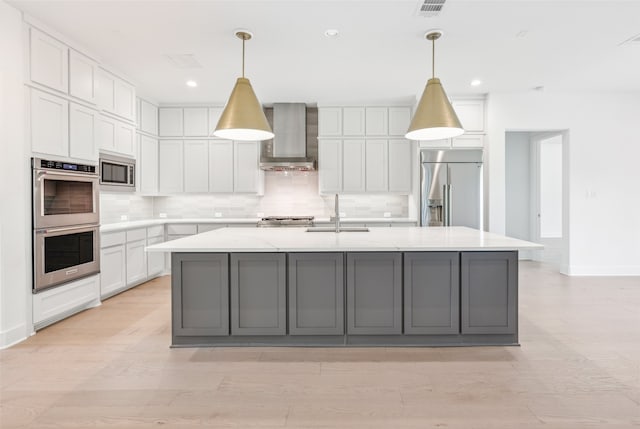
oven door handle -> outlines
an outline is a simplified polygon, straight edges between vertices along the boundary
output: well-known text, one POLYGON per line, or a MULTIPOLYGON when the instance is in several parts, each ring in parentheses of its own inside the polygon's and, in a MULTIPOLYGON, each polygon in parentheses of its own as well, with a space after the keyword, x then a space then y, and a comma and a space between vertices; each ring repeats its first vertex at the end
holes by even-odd
POLYGON ((36 229, 35 232, 37 234, 43 234, 61 232, 72 231, 76 231, 80 232, 84 230, 87 231, 97 229, 101 226, 98 224, 91 224, 89 225, 82 225, 66 227, 49 228, 43 229, 36 229))

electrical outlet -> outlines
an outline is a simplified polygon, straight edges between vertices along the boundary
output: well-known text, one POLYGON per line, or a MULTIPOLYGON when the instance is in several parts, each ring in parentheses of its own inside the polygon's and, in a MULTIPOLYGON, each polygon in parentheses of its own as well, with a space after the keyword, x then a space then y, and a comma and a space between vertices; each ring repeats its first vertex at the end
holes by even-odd
POLYGON ((262 212, 258 212, 257 215, 257 217, 261 218, 264 217, 264 213, 262 212))
POLYGON ((389 212, 384 212, 383 215, 383 217, 388 218, 392 217, 391 216, 391 213, 389 212))
POLYGON ((128 215, 121 215, 120 218, 121 221, 127 221, 128 219, 128 215))
POLYGON ((159 213, 159 218, 167 218, 167 214, 165 213, 159 213))
POLYGON ((347 216, 346 212, 339 212, 340 217, 347 217, 347 216))
POLYGON ((219 218, 223 217, 222 216, 222 213, 218 212, 215 212, 214 215, 214 217, 219 218))

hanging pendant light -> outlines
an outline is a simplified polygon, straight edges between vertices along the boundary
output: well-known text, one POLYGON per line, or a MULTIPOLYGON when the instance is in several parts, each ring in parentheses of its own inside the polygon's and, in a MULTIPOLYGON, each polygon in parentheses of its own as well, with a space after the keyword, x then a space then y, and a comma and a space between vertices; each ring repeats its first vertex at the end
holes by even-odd
POLYGON ((419 102, 407 133, 405 137, 412 140, 435 140, 455 137, 463 134, 464 130, 453 108, 450 103, 439 79, 435 77, 435 41, 442 35, 442 31, 433 31, 425 34, 425 38, 432 41, 432 78, 428 80, 426 87, 419 102))
POLYGON ((242 77, 238 78, 223 112, 213 133, 214 136, 226 139, 252 141, 268 140, 274 137, 261 105, 256 96, 248 79, 244 77, 245 42, 253 37, 249 31, 239 30, 234 34, 242 40, 242 77))

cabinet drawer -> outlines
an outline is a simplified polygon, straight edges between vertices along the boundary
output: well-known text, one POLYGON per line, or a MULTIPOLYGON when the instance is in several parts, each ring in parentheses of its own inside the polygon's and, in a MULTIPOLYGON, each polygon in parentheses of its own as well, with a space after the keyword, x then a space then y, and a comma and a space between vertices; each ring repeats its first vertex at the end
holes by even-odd
POLYGON ((135 229, 126 231, 126 241, 129 242, 135 241, 142 240, 146 239, 146 231, 145 227, 140 229, 135 229))
POLYGON ((158 237, 163 237, 164 235, 164 225, 156 225, 158 226, 147 227, 147 238, 158 237))
POLYGON ((124 244, 126 241, 126 235, 124 231, 119 231, 121 232, 103 233, 101 235, 101 240, 100 244, 101 248, 111 247, 112 246, 124 244))
POLYGON ((167 224, 167 233, 170 235, 192 235, 197 233, 197 224, 167 224))

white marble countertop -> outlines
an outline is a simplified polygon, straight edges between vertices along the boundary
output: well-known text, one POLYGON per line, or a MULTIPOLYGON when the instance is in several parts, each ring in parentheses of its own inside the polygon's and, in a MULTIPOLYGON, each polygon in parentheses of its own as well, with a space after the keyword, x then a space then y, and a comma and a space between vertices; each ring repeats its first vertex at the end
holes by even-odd
MULTIPOLYGON (((261 218, 157 218, 141 220, 126 221, 101 225, 100 231, 104 233, 114 232, 157 225, 172 224, 256 224, 261 218)), ((417 219, 405 218, 342 218, 341 223, 345 225, 352 223, 376 223, 417 222, 417 219)), ((330 223, 330 218, 315 218, 314 221, 318 223, 330 223)))
POLYGON ((509 250, 542 249, 541 245, 496 234, 463 227, 373 227, 367 232, 306 232, 306 228, 224 228, 146 247, 149 252, 326 252, 332 251, 345 252, 368 251, 502 251, 509 250))

